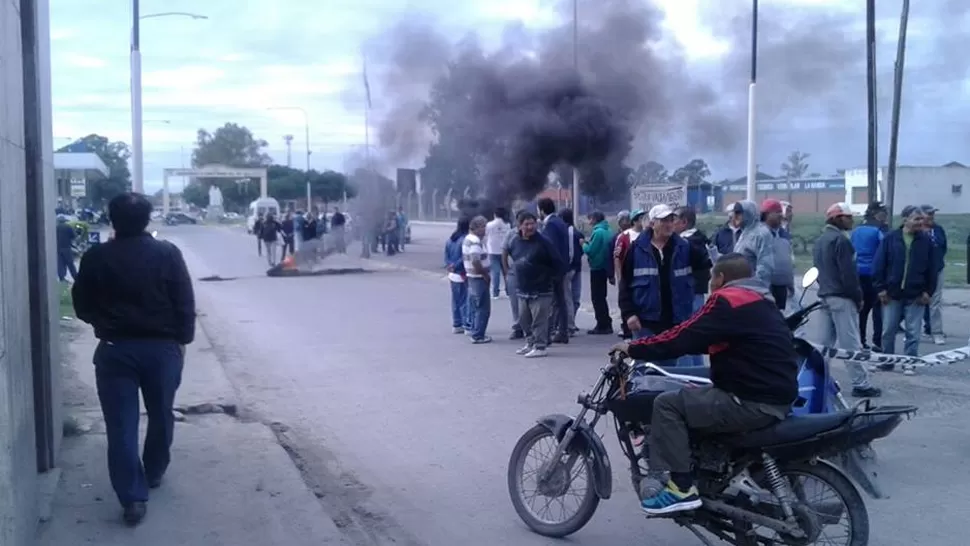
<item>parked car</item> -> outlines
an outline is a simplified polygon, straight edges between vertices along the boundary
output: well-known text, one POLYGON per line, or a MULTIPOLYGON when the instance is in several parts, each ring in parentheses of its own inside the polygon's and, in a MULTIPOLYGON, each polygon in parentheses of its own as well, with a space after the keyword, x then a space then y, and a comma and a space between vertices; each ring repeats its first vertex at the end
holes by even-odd
POLYGON ((184 213, 180 212, 173 212, 168 214, 165 218, 164 223, 167 225, 194 224, 199 223, 196 219, 184 213))

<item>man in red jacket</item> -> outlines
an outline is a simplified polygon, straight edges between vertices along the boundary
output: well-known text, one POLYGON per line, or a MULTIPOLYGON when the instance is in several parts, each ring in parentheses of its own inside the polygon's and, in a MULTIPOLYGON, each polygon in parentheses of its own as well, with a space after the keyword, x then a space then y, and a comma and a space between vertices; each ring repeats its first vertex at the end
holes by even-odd
POLYGON ((736 252, 721 257, 712 269, 711 295, 703 307, 686 321, 658 335, 616 345, 613 350, 624 353, 637 360, 656 361, 674 359, 686 354, 710 354, 712 386, 665 392, 655 399, 649 440, 650 470, 670 472, 670 480, 664 488, 641 502, 643 511, 654 516, 699 508, 702 504, 691 473, 691 455, 688 430, 694 430, 704 434, 737 434, 766 427, 785 418, 798 394, 797 375, 797 357, 785 319, 776 307, 767 286, 752 278, 753 272, 747 259, 736 252))

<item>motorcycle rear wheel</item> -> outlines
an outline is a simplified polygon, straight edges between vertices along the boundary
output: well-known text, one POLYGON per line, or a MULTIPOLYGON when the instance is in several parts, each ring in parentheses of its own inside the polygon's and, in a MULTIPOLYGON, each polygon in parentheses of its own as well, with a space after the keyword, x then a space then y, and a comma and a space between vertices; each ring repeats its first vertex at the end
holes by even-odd
POLYGON ((543 426, 536 425, 524 433, 517 442, 510 457, 507 479, 509 492, 514 509, 521 519, 531 530, 540 535, 555 538, 561 538, 572 534, 584 527, 593 516, 598 506, 600 499, 596 493, 592 480, 593 470, 590 457, 586 454, 581 454, 575 464, 584 465, 587 479, 587 486, 576 512, 562 522, 543 521, 527 506, 522 483, 524 466, 531 450, 538 442, 545 438, 551 438, 555 443, 556 439, 550 430, 543 426))
MULTIPOLYGON (((809 477, 829 486, 841 500, 848 517, 849 527, 848 541, 841 546, 869 546, 869 520, 868 513, 864 500, 852 481, 840 471, 825 464, 795 463, 797 464, 786 464, 779 469, 782 476, 791 483, 791 478, 799 476, 809 477)), ((757 536, 746 536, 739 533, 736 544, 740 546, 760 546, 765 543, 758 540, 757 536)), ((788 544, 800 546, 810 546, 819 542, 817 540, 809 543, 802 541, 786 540, 780 544, 788 544)), ((752 525, 738 522, 738 526, 743 530, 752 530, 752 525)), ((756 481, 764 486, 762 477, 756 481)))

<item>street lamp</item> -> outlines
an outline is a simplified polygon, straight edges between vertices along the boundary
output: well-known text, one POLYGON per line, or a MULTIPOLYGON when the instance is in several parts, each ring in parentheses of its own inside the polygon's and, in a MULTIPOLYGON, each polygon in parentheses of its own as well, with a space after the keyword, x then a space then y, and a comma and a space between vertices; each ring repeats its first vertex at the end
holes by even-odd
MULTIPOLYGON (((577 76, 579 75, 578 58, 578 0, 573 0, 573 66, 577 76)), ((579 207, 579 169, 574 167, 572 179, 572 191, 573 211, 574 219, 578 219, 580 214, 579 207)))
POLYGON ((311 152, 310 148, 309 127, 309 119, 307 111, 303 107, 288 106, 283 107, 271 107, 267 110, 293 110, 301 112, 304 117, 306 145, 306 183, 307 205, 307 212, 311 212, 312 197, 310 175, 310 158, 311 152))
POLYGON ((758 17, 758 0, 752 0, 752 24, 751 61, 748 103, 749 110, 748 115, 747 170, 746 200, 754 201, 756 196, 756 176, 757 171, 755 147, 756 143, 755 135, 756 129, 755 114, 756 96, 757 57, 758 17))
POLYGON ((130 59, 131 69, 132 149, 132 173, 133 191, 143 194, 144 188, 143 170, 142 115, 142 91, 140 45, 140 20, 145 19, 174 16, 183 17, 188 17, 195 20, 208 19, 207 16, 184 12, 166 12, 144 15, 140 14, 139 0, 132 0, 132 26, 130 59))

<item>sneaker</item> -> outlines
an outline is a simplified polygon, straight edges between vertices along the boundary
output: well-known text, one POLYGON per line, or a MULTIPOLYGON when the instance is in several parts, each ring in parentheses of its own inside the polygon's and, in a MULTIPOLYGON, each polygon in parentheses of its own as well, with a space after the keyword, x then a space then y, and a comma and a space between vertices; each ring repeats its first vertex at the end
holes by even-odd
POLYGON ((916 374, 915 367, 912 365, 905 365, 901 368, 903 369, 903 374, 907 376, 915 376, 916 374))
POLYGON ((681 491, 672 481, 669 481, 666 486, 656 494, 642 500, 641 507, 646 514, 656 516, 698 509, 702 504, 697 488, 693 485, 685 491, 681 491))
POLYGON ((613 333, 612 328, 594 328, 587 331, 587 335, 609 335, 613 333))
POLYGON ((481 338, 473 338, 472 341, 473 344, 486 344, 492 342, 492 338, 488 336, 485 336, 481 338))
POLYGON ((548 354, 546 349, 540 348, 533 348, 531 351, 525 354, 525 358, 535 358, 546 357, 548 354))
POLYGON ((453 327, 453 331, 452 329, 453 334, 463 334, 467 331, 462 327, 453 327))
POLYGON ((931 336, 933 337, 933 343, 936 345, 943 345, 946 343, 946 339, 944 335, 940 334, 939 334, 931 336))
POLYGON ((535 348, 530 344, 528 344, 515 351, 517 355, 525 355, 531 352, 535 348))
POLYGON ((509 337, 510 340, 514 340, 523 339, 525 338, 524 332, 521 330, 513 330, 509 337))
POLYGON ((500 298, 500 296, 498 295, 493 295, 492 298, 492 300, 499 300, 500 298))
POLYGON ((875 398, 880 397, 882 393, 881 389, 871 386, 865 387, 853 387, 851 394, 853 397, 860 398, 875 398))
POLYGON ((883 351, 881 346, 875 343, 869 346, 869 350, 872 352, 882 353, 883 351))

